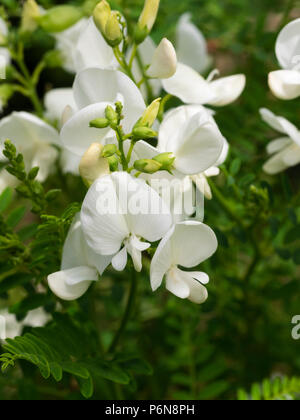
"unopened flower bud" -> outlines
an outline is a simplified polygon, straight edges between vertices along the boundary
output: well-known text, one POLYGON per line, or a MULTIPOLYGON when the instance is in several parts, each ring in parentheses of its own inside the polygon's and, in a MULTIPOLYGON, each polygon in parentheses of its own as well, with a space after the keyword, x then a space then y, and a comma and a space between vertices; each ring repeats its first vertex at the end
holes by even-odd
POLYGON ((148 35, 151 31, 156 20, 160 2, 160 0, 145 0, 144 8, 140 16, 135 34, 135 40, 138 44, 143 42, 148 35))
POLYGON ((68 5, 60 5, 62 6, 57 6, 50 9, 47 13, 43 15, 38 18, 38 22, 43 29, 48 32, 52 33, 56 33, 61 32, 67 29, 72 26, 80 20, 83 16, 82 10, 74 6, 68 5))
POLYGON ((93 14, 94 23, 105 39, 108 44, 113 47, 119 45, 123 38, 123 36, 118 19, 118 16, 116 12, 112 12, 109 4, 106 0, 102 0, 95 8, 93 14))
POLYGON ((23 7, 21 25, 21 31, 24 32, 34 32, 38 25, 37 20, 39 18, 40 14, 40 10, 38 4, 34 1, 36 0, 26 0, 26 1, 23 7))
POLYGON ((104 129, 102 128, 107 128, 109 125, 110 124, 108 119, 106 118, 98 118, 93 120, 89 122, 90 127, 95 128, 104 129))
POLYGON ((161 165, 160 163, 150 159, 142 159, 134 162, 134 168, 138 171, 143 173, 152 174, 153 174, 157 172, 161 169, 161 165))
POLYGON ((169 172, 171 172, 173 168, 173 163, 174 165, 175 158, 172 153, 167 152, 165 153, 160 154, 153 158, 154 161, 158 162, 161 166, 161 170, 165 170, 169 172))
POLYGON ((123 36, 118 19, 117 14, 116 12, 112 12, 109 18, 108 19, 105 30, 105 38, 107 42, 111 47, 115 47, 120 44, 123 38, 123 36))
POLYGON ((136 125, 136 127, 146 126, 147 127, 151 128, 153 125, 158 115, 160 109, 161 99, 162 98, 159 98, 155 100, 148 106, 143 115, 136 125))
POLYGON ((89 187, 92 185, 95 180, 102 176, 106 175, 110 173, 109 164, 108 160, 101 156, 103 148, 101 144, 97 143, 93 143, 85 153, 82 158, 79 167, 80 174, 85 184, 89 187))
POLYGON ((148 127, 137 127, 133 129, 133 136, 137 139, 143 139, 145 140, 157 137, 158 133, 148 127))
POLYGON ((107 106, 105 111, 105 115, 107 119, 111 125, 118 125, 118 116, 116 112, 111 106, 107 106))
POLYGON ((171 42, 166 38, 164 38, 156 49, 150 66, 147 71, 147 75, 152 78, 167 79, 171 77, 176 73, 177 67, 177 59, 176 52, 171 42))
POLYGON ((112 172, 118 171, 119 167, 119 162, 118 158, 114 155, 109 157, 108 156, 107 160, 109 164, 110 170, 112 172))
POLYGON ((109 144, 104 146, 102 152, 102 156, 106 158, 110 157, 116 154, 118 150, 116 145, 114 144, 109 144))

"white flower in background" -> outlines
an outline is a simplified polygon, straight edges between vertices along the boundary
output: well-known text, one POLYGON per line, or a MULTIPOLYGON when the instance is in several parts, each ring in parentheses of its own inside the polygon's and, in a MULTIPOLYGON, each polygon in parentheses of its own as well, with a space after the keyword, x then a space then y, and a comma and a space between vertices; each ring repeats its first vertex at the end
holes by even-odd
POLYGON ((0 317, 4 317, 5 321, 5 333, 6 339, 13 339, 18 336, 21 336, 24 327, 34 327, 32 328, 44 327, 51 319, 50 314, 46 313, 43 308, 39 308, 28 312, 27 316, 21 321, 17 321, 16 316, 12 314, 6 309, 0 309, 0 317))
POLYGON ((76 44, 73 48, 74 54, 74 67, 77 72, 90 67, 99 67, 103 69, 117 69, 119 66, 112 49, 107 43, 94 23, 93 18, 90 18, 87 25, 81 32, 76 44))
POLYGON ((199 304, 203 303, 207 299, 208 294, 204 285, 208 283, 209 279, 207 274, 198 271, 192 272, 183 271, 177 267, 193 268, 212 256, 215 252, 217 248, 217 240, 213 231, 206 225, 199 222, 187 221, 178 224, 169 231, 160 243, 152 260, 150 271, 151 285, 154 292, 161 286, 164 276, 166 276, 166 289, 178 297, 184 299, 188 299, 193 302, 199 304))
POLYGON ((264 171, 272 175, 279 173, 287 169, 300 163, 300 131, 294 125, 284 118, 276 115, 267 109, 261 109, 260 112, 263 119, 270 127, 282 134, 282 137, 272 141, 267 148, 268 153, 272 156, 263 167, 264 171))
POLYGON ((106 107, 120 101, 124 106, 124 119, 122 123, 125 132, 130 133, 134 125, 144 112, 146 107, 141 92, 128 76, 118 71, 104 70, 97 68, 89 68, 81 72, 77 75, 74 83, 73 90, 76 105, 79 110, 63 125, 61 132, 61 139, 64 147, 81 158, 91 144, 96 142, 104 145, 108 139, 110 140, 115 137, 114 133, 109 127, 101 130, 89 127, 89 123, 94 119, 104 117, 106 107))
POLYGON ((83 203, 81 214, 82 227, 89 246, 99 255, 113 255, 112 264, 116 270, 121 271, 125 269, 127 262, 127 253, 131 256, 136 271, 142 271, 142 252, 150 247, 150 243, 144 241, 154 242, 162 238, 171 227, 172 219, 169 210, 156 191, 149 187, 144 180, 135 178, 124 172, 115 172, 110 175, 104 176, 94 182, 87 194, 83 203))
POLYGON ((288 100, 294 99, 300 96, 300 17, 284 27, 278 36, 275 50, 278 61, 283 70, 274 71, 269 74, 269 85, 274 95, 278 97, 279 99, 288 100))
MULTIPOLYGON (((59 88, 48 91, 44 98, 44 103, 46 111, 44 116, 53 123, 57 124, 59 130, 73 115, 77 109, 75 102, 72 88, 59 88)), ((60 158, 61 167, 64 173, 71 173, 75 175, 79 175, 79 169, 80 157, 79 157, 67 149, 63 148, 61 154, 61 160, 60 158)))
POLYGON ((53 293, 62 299, 68 301, 77 299, 83 295, 88 289, 93 281, 98 281, 99 273, 101 276, 111 261, 111 257, 103 257, 95 254, 93 250, 89 248, 82 231, 79 213, 75 218, 67 237, 64 245, 62 258, 61 271, 52 274, 48 276, 48 284, 53 293))
MULTIPOLYGON (((8 34, 8 29, 6 24, 4 20, 0 17, 0 43, 1 45, 1 40, 5 39, 8 34)), ((0 47, 0 56, 4 58, 6 65, 10 63, 10 53, 8 49, 4 47, 0 47)))
POLYGON ((177 26, 176 35, 176 49, 178 61, 183 64, 187 65, 192 68, 199 73, 203 73, 210 67, 212 63, 212 58, 208 55, 207 45, 206 41, 202 33, 191 21, 191 13, 185 13, 180 18, 177 26))
POLYGON ((241 74, 225 77, 213 81, 214 76, 218 73, 215 69, 206 80, 192 68, 182 63, 178 63, 176 74, 172 77, 162 81, 164 89, 170 94, 179 98, 186 104, 191 104, 219 106, 225 106, 235 101, 241 94, 245 88, 246 80, 245 75, 241 74))
POLYGON ((171 77, 175 74, 177 66, 177 59, 176 52, 171 42, 168 39, 164 38, 156 49, 153 56, 150 67, 147 69, 146 73, 149 77, 153 78, 162 79, 166 79, 171 77))
POLYGON ((56 88, 58 89, 53 89, 47 92, 44 98, 44 103, 46 111, 44 116, 51 121, 57 123, 60 128, 65 121, 63 121, 63 116, 67 107, 71 108, 71 114, 74 113, 77 109, 75 102, 72 88, 56 88))
POLYGON ((83 18, 77 22, 73 25, 67 29, 61 32, 53 35, 56 41, 56 48, 61 54, 63 61, 63 68, 67 71, 74 74, 77 70, 76 55, 76 47, 81 36, 88 24, 88 19, 83 18))
POLYGON ((186 175, 196 175, 205 171, 217 164, 224 147, 225 140, 212 117, 203 107, 187 107, 183 106, 170 111, 164 119, 160 127, 157 148, 160 153, 171 152, 175 157, 174 166, 176 170, 186 175))
MULTIPOLYGON (((41 167, 36 179, 41 182, 45 181, 48 176, 55 168, 55 162, 58 156, 58 151, 53 145, 60 145, 60 140, 58 132, 52 127, 39 118, 26 112, 14 112, 10 115, 0 120, 0 161, 5 163, 6 159, 2 152, 5 140, 9 139, 16 147, 19 153, 23 154, 26 171, 34 167, 41 167)), ((16 178, 7 173, 4 168, 0 173, 0 190, 2 190, 7 186, 15 186, 17 181, 16 178)))

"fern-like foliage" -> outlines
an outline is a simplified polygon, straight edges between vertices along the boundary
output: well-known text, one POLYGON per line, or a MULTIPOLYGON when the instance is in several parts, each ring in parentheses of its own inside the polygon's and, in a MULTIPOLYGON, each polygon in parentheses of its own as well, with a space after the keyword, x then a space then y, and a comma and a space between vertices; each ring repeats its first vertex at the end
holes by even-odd
POLYGON ((290 400, 298 399, 300 395, 300 378, 296 377, 289 378, 287 377, 277 377, 273 379, 266 379, 260 384, 256 383, 252 385, 250 393, 248 393, 244 390, 240 389, 238 392, 238 400, 242 401, 249 400, 290 400))
POLYGON ((70 374, 76 378, 82 395, 86 398, 92 397, 94 390, 94 383, 98 383, 104 379, 120 384, 126 385, 133 381, 133 374, 151 374, 152 370, 147 363, 133 355, 115 356, 114 360, 106 358, 101 354, 97 334, 88 327, 78 326, 65 315, 56 314, 53 321, 48 326, 41 328, 34 328, 31 332, 12 340, 8 338, 3 346, 6 353, 2 354, 0 358, 3 373, 8 368, 15 365, 16 360, 24 360, 37 366, 42 376, 46 379, 52 377, 58 382, 63 379, 63 374, 70 374))

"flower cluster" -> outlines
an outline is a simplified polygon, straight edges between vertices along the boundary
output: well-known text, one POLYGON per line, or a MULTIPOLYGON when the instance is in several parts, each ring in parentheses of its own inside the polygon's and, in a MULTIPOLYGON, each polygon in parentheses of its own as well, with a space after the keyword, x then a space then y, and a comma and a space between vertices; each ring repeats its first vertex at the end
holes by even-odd
MULTIPOLYGON (((0 90, 0 105, 4 107, 14 88, 31 99, 37 115, 24 112, 15 112, 0 121, 0 145, 9 137, 23 155, 26 171, 39 166, 37 180, 43 182, 53 172, 57 159, 63 172, 70 172, 81 177, 87 189, 80 213, 75 217, 64 246, 60 271, 48 276, 49 286, 56 295, 65 300, 78 299, 98 279, 110 265, 117 271, 123 271, 130 264, 139 273, 143 267, 143 258, 150 260, 150 280, 153 291, 159 288, 165 278, 166 288, 177 297, 199 303, 206 301, 208 276, 201 271, 184 271, 198 266, 213 255, 217 248, 217 239, 212 229, 203 223, 203 200, 213 198, 209 177, 218 175, 230 149, 214 118, 216 112, 209 107, 223 107, 237 100, 245 88, 246 78, 241 74, 217 78, 220 70, 214 69, 204 78, 212 63, 204 37, 192 22, 190 14, 184 14, 177 24, 175 46, 165 37, 157 46, 150 37, 159 9, 159 0, 145 0, 144 8, 134 28, 127 24, 126 16, 113 9, 106 0, 99 1, 90 17, 84 16, 73 6, 56 7, 48 12, 39 7, 34 0, 26 0, 23 11, 22 26, 25 36, 39 26, 54 35, 58 55, 46 56, 30 79, 20 51, 12 57, 24 74, 15 73, 22 86, 1 85, 0 90), (60 60, 65 70, 75 74, 73 87, 50 90, 44 97, 45 114, 37 99, 36 88, 40 72, 53 61, 60 60), (181 101, 181 105, 174 108, 167 106, 173 97, 181 101)), ((279 35, 276 46, 277 59, 284 70, 272 72, 269 76, 269 84, 273 93, 281 99, 293 99, 300 96, 300 20, 298 19, 285 27, 279 35)), ((273 155, 263 168, 268 174, 275 174, 300 162, 300 131, 283 117, 277 117, 270 110, 262 109, 261 114, 264 121, 284 136, 272 142, 268 147, 268 153, 273 155)), ((0 19, 0 54, 9 66, 11 56, 6 21, 0 19)), ((2 168, 0 174, 0 192, 8 185, 15 186, 18 181, 2 168)), ((5 166, 6 157, 0 150, 1 163, 5 166)))

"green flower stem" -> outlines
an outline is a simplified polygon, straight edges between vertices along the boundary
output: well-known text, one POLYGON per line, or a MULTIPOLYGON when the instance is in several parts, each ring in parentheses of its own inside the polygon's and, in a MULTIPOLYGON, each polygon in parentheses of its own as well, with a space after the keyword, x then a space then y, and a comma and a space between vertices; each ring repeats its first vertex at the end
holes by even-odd
POLYGON ((124 139, 123 133, 121 127, 119 126, 115 129, 117 137, 119 147, 121 163, 123 168, 123 170, 127 171, 128 169, 128 163, 125 154, 123 145, 124 139))
POLYGON ((110 353, 114 353, 119 343, 122 336, 126 329, 127 324, 130 319, 134 305, 136 295, 137 291, 137 283, 136 272, 133 270, 130 289, 125 311, 119 328, 114 338, 112 343, 109 348, 108 352, 110 353))
POLYGON ((140 69, 142 73, 142 81, 145 85, 147 91, 148 103, 150 104, 152 101, 154 97, 153 92, 149 79, 146 74, 144 64, 143 64, 141 56, 137 49, 136 55, 137 61, 140 69))
POLYGON ((129 62, 129 68, 132 69, 133 63, 137 53, 137 48, 138 48, 136 44, 134 44, 133 47, 131 55, 129 62))
POLYGON ((130 67, 127 63, 123 53, 120 51, 119 47, 115 47, 113 50, 115 56, 121 68, 132 80, 136 85, 136 81, 134 77, 134 76, 130 67))
POLYGON ((127 163, 130 164, 130 162, 132 154, 135 144, 134 140, 133 142, 132 140, 131 143, 127 156, 127 163))

